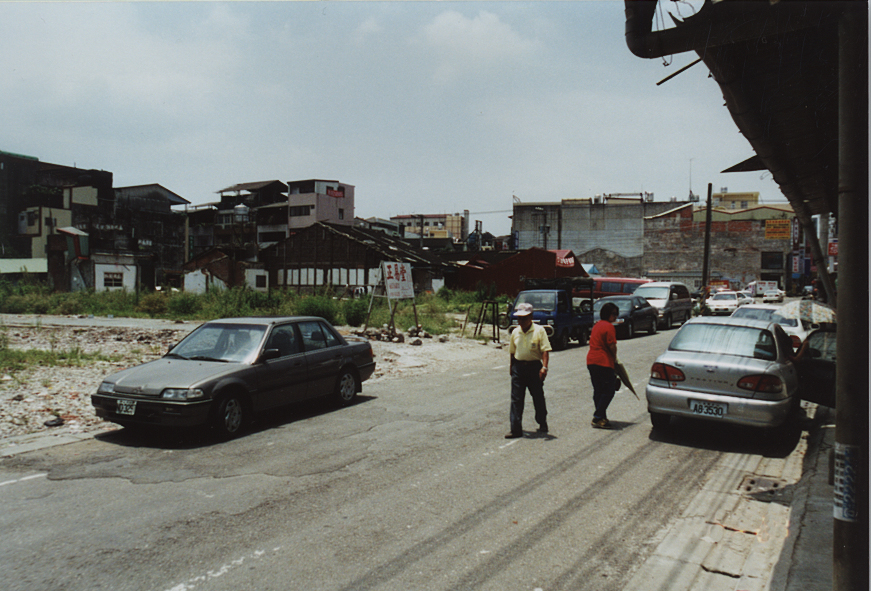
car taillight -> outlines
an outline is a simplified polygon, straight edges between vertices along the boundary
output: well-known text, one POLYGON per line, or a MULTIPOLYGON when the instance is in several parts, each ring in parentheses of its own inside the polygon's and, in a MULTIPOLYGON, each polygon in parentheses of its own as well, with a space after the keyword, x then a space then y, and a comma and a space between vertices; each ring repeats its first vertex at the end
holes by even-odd
POLYGON ((650 377, 654 379, 666 380, 670 382, 677 382, 685 380, 685 376, 682 371, 672 366, 658 362, 652 365, 650 377))
POLYGON ((742 389, 756 392, 771 393, 778 393, 782 391, 783 385, 779 377, 771 375, 760 374, 758 375, 751 375, 743 377, 738 381, 737 386, 742 389))
POLYGON ((798 336, 794 335, 791 335, 791 339, 794 350, 795 349, 799 348, 801 345, 801 340, 798 336))

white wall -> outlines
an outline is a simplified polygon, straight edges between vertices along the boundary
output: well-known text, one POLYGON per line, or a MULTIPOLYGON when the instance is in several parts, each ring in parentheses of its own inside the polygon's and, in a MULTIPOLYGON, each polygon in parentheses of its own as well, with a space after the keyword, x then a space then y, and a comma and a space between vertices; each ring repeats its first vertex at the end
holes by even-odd
POLYGON ((134 291, 136 287, 136 267, 133 265, 126 265, 107 263, 95 263, 94 268, 95 275, 94 279, 96 291, 108 290, 109 291, 121 290, 134 291), (104 282, 105 273, 122 273, 122 286, 118 287, 106 287, 104 282))

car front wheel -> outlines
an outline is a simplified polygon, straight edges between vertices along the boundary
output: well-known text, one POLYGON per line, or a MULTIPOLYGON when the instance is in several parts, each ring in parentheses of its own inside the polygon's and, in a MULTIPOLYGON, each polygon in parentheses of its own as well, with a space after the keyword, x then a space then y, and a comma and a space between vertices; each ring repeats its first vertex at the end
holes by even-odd
POLYGON ((335 392, 337 401, 343 405, 349 405, 355 400, 358 390, 358 383, 356 375, 351 369, 344 369, 341 373, 338 379, 335 392))
POLYGON ((247 412, 243 400, 240 395, 234 393, 223 397, 219 405, 213 421, 213 428, 221 438, 228 439, 234 437, 240 433, 247 420, 247 412))
POLYGON ((648 331, 649 335, 653 335, 657 334, 657 319, 654 317, 651 322, 648 331))

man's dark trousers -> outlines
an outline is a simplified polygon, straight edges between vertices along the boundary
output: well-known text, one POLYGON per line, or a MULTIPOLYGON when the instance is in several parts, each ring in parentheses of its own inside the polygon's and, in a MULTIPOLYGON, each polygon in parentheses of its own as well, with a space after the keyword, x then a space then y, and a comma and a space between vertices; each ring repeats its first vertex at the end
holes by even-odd
POLYGON ((514 360, 511 374, 511 392, 510 425, 511 432, 517 434, 522 433, 522 417, 524 408, 526 388, 528 389, 533 401, 536 422, 542 427, 546 426, 547 412, 542 382, 540 376, 542 365, 541 361, 522 361, 514 360))

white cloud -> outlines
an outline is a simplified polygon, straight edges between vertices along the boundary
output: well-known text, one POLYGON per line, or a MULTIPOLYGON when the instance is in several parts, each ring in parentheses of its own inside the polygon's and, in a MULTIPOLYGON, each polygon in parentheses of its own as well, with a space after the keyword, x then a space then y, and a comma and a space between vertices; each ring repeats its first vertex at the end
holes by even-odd
POLYGON ((492 12, 482 11, 473 19, 455 11, 446 11, 437 16, 423 28, 421 41, 425 47, 433 52, 436 63, 433 81, 438 84, 449 83, 464 75, 486 71, 492 74, 493 69, 503 69, 526 59, 538 49, 538 42, 524 38, 492 12))

